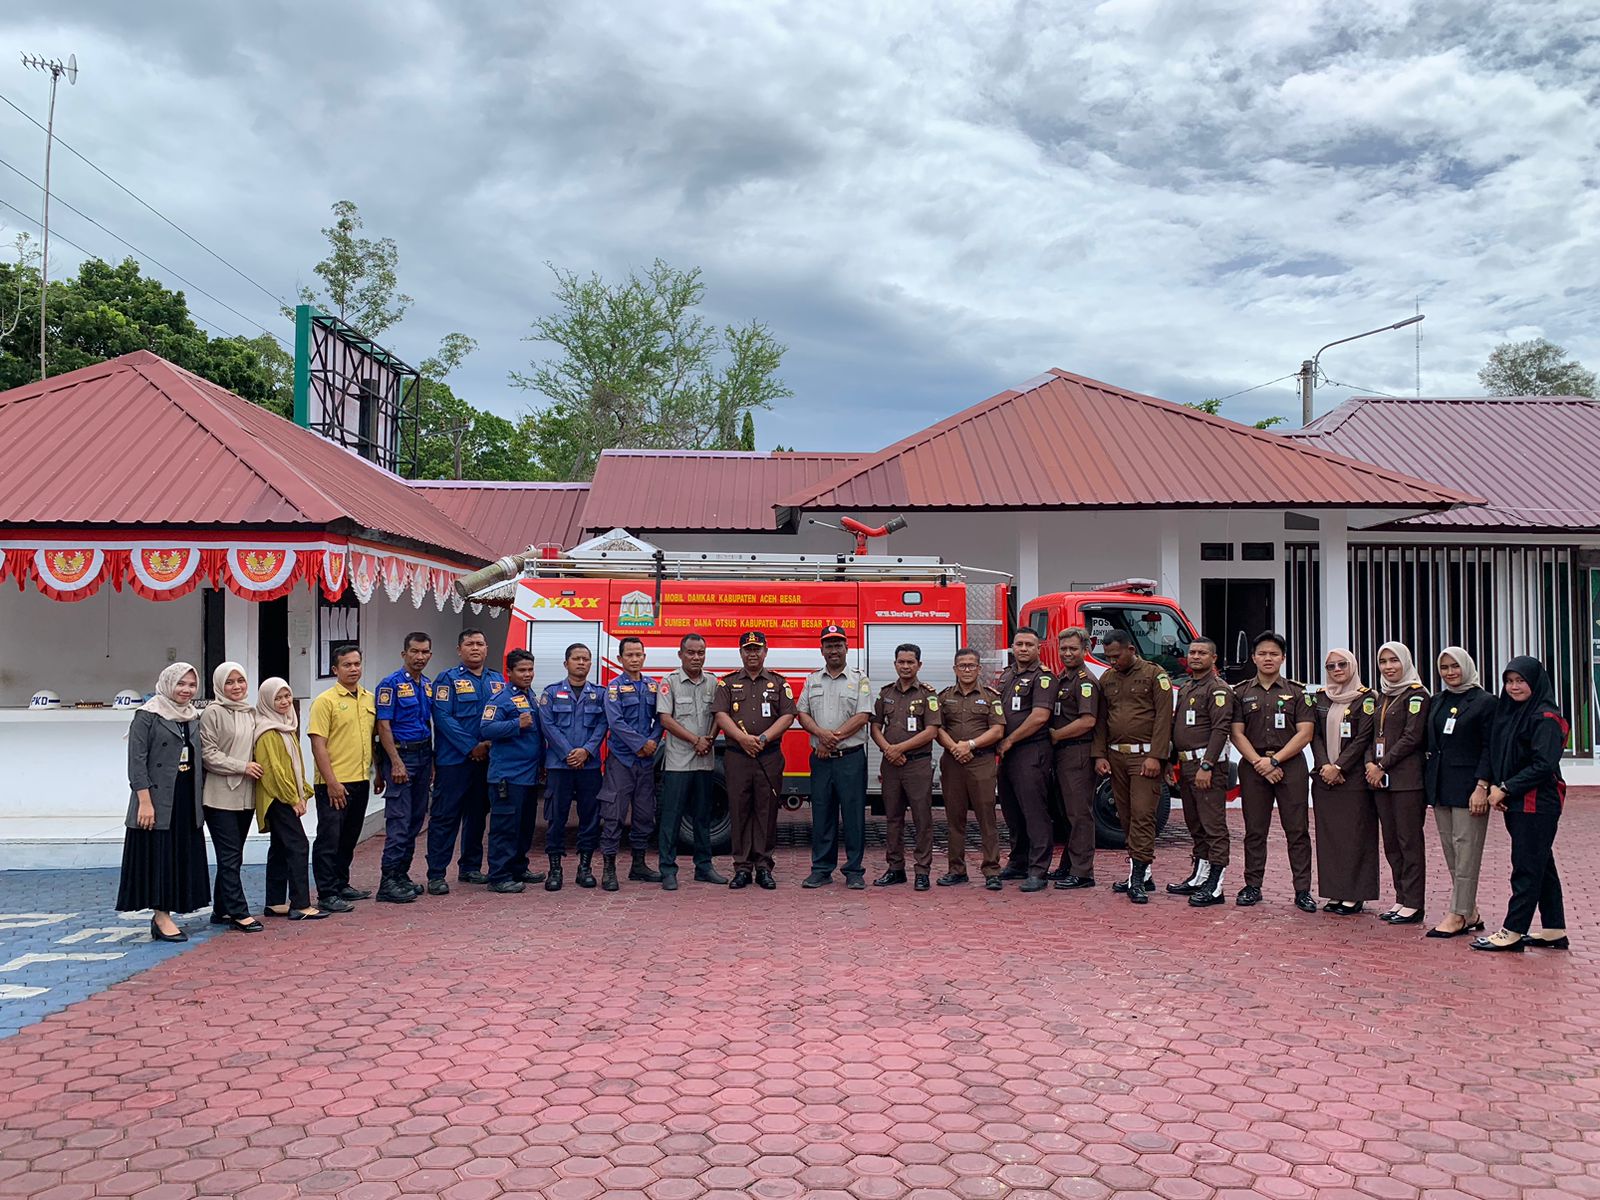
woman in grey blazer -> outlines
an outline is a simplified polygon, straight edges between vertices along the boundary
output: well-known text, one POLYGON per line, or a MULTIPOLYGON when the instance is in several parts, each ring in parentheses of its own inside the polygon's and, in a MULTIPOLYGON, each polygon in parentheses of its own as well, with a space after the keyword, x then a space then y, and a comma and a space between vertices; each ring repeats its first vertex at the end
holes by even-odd
POLYGON ((130 794, 117 911, 153 910, 151 938, 162 941, 187 941, 187 934, 178 928, 170 914, 195 911, 210 902, 210 887, 202 825, 202 762, 198 714, 192 702, 198 688, 198 676, 192 664, 173 663, 160 672, 155 694, 133 717, 128 738, 130 794))

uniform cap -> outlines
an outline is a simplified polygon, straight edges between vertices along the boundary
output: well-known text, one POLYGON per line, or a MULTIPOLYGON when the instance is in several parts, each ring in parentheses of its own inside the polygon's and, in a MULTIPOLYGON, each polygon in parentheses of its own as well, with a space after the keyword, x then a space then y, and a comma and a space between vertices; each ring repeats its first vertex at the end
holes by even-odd
POLYGON ((753 645, 767 646, 768 642, 765 634, 758 630, 748 630, 742 634, 739 640, 740 649, 753 645))
POLYGON ((845 630, 841 625, 835 624, 828 624, 821 632, 820 641, 824 641, 835 638, 848 640, 848 636, 845 630))

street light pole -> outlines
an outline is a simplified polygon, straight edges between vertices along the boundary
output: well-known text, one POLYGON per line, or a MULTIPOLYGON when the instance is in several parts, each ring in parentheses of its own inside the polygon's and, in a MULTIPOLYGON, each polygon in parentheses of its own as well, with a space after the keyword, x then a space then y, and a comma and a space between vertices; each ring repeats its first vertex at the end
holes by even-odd
POLYGON ((70 55, 65 65, 60 60, 22 54, 21 58, 24 65, 34 69, 48 71, 51 77, 47 125, 47 142, 43 190, 42 246, 41 251, 40 344, 39 354, 41 382, 47 376, 47 337, 46 326, 49 240, 49 209, 53 139, 53 116, 59 79, 65 73, 70 85, 75 83, 77 68, 75 55, 70 55))
POLYGON ((1321 347, 1311 360, 1303 360, 1299 371, 1302 406, 1302 425, 1309 425, 1313 418, 1313 392, 1321 353, 1332 347, 1380 333, 1399 329, 1413 325, 1425 319, 1425 314, 1418 314, 1387 326, 1381 327, 1331 342, 1321 347))

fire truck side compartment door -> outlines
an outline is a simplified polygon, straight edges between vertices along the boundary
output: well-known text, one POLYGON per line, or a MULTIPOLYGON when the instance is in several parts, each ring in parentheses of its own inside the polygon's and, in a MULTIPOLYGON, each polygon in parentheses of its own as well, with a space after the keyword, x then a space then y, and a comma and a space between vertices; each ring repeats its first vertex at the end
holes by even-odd
POLYGON ((526 648, 535 655, 535 690, 566 677, 564 658, 566 647, 581 642, 590 649, 593 663, 589 678, 597 683, 602 681, 601 657, 603 630, 602 622, 564 619, 536 619, 527 623, 528 643, 526 648))
MULTIPOLYGON (((865 625, 865 670, 872 683, 875 701, 877 691, 896 679, 894 661, 896 645, 908 642, 920 646, 922 654, 921 680, 938 691, 954 684, 953 660, 955 651, 961 646, 960 626, 955 624, 870 623, 865 625)), ((879 777, 882 755, 875 743, 868 741, 868 793, 877 794, 882 791, 879 777)), ((943 750, 935 742, 935 766, 943 750)))

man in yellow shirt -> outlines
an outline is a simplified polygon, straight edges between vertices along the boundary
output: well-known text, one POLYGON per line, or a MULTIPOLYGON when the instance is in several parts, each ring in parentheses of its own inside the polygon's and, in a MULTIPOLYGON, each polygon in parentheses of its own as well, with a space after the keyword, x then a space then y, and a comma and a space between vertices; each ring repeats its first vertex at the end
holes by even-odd
POLYGON ((315 797, 319 820, 311 859, 320 908, 334 913, 353 910, 353 901, 369 898, 372 893, 351 887, 349 873, 354 851, 361 833, 370 795, 383 793, 382 777, 373 786, 373 752, 376 717, 375 694, 360 685, 362 670, 361 650, 352 643, 336 646, 330 656, 337 683, 313 700, 307 727, 316 770, 315 797))

